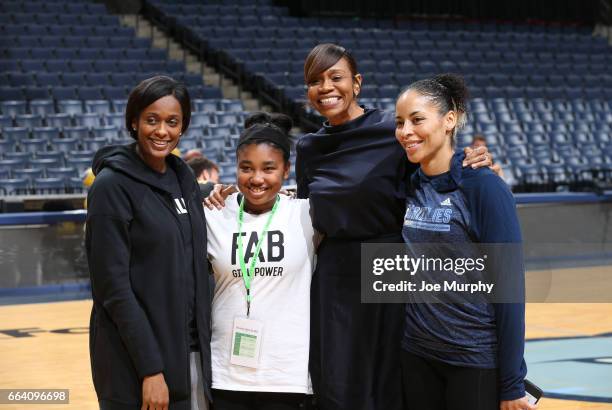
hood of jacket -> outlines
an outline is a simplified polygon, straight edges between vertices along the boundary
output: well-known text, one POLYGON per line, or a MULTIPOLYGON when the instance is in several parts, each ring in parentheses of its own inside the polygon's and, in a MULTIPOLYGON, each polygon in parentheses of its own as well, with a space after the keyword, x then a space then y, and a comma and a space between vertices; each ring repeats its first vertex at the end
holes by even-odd
MULTIPOLYGON (((136 142, 126 145, 112 145, 106 146, 97 151, 92 162, 92 170, 94 175, 98 175, 104 168, 110 168, 118 172, 125 174, 131 178, 156 188, 167 193, 167 188, 163 185, 158 177, 158 173, 149 167, 140 157, 136 151, 136 142)), ((195 178, 190 168, 179 158, 172 154, 166 156, 166 164, 172 168, 176 173, 181 183, 181 188, 183 192, 189 192, 195 183, 195 178)))

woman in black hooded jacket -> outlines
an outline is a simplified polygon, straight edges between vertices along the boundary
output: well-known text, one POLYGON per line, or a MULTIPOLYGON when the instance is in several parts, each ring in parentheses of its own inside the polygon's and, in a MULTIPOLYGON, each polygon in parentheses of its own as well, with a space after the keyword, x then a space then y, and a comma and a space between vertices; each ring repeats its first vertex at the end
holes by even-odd
POLYGON ((144 81, 131 92, 126 109, 126 125, 136 144, 103 147, 95 156, 93 166, 96 179, 88 195, 86 246, 92 286, 93 302, 90 326, 90 351, 93 380, 101 409, 204 409, 210 394, 210 293, 206 260, 206 229, 199 188, 192 172, 182 160, 171 154, 190 121, 190 100, 186 88, 169 77, 159 76, 144 81))

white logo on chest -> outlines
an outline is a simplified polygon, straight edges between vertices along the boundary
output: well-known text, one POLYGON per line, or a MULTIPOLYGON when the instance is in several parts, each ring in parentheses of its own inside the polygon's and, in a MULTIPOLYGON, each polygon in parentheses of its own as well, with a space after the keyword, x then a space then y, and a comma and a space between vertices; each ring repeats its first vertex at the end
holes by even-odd
POLYGON ((175 198, 174 200, 175 204, 175 208, 178 214, 187 214, 188 212, 186 208, 186 204, 183 198, 175 198))

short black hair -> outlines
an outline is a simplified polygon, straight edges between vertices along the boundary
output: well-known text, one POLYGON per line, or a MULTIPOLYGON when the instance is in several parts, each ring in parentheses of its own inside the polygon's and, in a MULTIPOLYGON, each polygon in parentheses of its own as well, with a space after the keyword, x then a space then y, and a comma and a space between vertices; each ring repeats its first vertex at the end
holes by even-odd
POLYGON ((199 158, 194 158, 186 162, 191 167, 194 172, 195 176, 198 177, 205 171, 211 172, 213 169, 219 172, 219 166, 215 163, 209 159, 204 157, 197 157, 199 158))
POLYGON ((484 135, 480 134, 475 134, 472 139, 472 142, 481 141, 485 142, 486 144, 486 137, 484 135))
POLYGON ((178 101, 181 107, 182 113, 182 130, 183 134, 189 125, 191 114, 191 100, 187 88, 183 83, 179 82, 168 76, 163 76, 159 75, 146 79, 139 83, 130 93, 127 104, 125 114, 125 123, 129 133, 132 138, 137 139, 137 133, 132 127, 132 123, 137 120, 144 109, 159 99, 169 95, 174 96, 178 101))

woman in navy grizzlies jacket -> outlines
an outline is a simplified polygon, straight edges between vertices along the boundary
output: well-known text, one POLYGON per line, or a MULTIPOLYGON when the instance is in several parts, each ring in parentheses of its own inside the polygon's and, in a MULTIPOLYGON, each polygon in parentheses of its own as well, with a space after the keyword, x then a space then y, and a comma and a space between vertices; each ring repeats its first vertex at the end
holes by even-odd
MULTIPOLYGON (((361 106, 356 101, 362 81, 355 61, 344 48, 333 44, 322 44, 312 49, 305 62, 304 71, 309 102, 327 121, 318 132, 302 136, 297 145, 296 171, 299 198, 310 198, 314 228, 326 236, 319 248, 317 265, 311 288, 311 342, 310 369, 314 390, 322 410, 397 410, 402 408, 401 379, 399 361, 402 315, 402 305, 362 304, 360 297, 360 251, 362 242, 402 242, 401 229, 406 197, 406 177, 416 168, 405 160, 405 154, 394 138, 394 120, 392 115, 361 106)), ((484 150, 471 156, 472 162, 481 162, 484 150)), ((486 159, 482 166, 491 164, 486 159)))
MULTIPOLYGON (((462 167, 460 157, 454 153, 454 135, 465 118, 467 90, 461 78, 453 75, 441 75, 411 84, 400 96, 396 105, 396 136, 411 163, 419 164, 419 169, 412 175, 404 221, 403 236, 408 248, 420 256, 419 244, 434 243, 443 260, 477 257, 482 244, 505 244, 504 253, 496 253, 486 264, 487 273, 500 275, 497 287, 507 282, 524 291, 524 268, 520 248, 521 234, 513 196, 504 182, 489 169, 467 169, 462 167)), ((524 346, 524 308, 523 293, 519 290, 515 299, 510 295, 507 303, 496 303, 484 294, 467 299, 462 295, 447 295, 447 300, 437 299, 437 303, 406 303, 404 334, 402 340, 402 367, 405 401, 408 409, 423 410, 479 409, 488 410, 504 410, 535 409, 525 400, 524 381, 526 366, 523 358, 524 346)), ((459 280, 454 272, 438 273, 423 271, 424 278, 439 280, 448 276, 449 281, 459 280)))
POLYGON ((123 146, 108 146, 98 151, 94 159, 93 168, 96 178, 88 196, 89 205, 86 229, 86 246, 92 286, 93 304, 90 326, 90 351, 93 380, 101 409, 206 409, 206 396, 210 397, 210 294, 206 258, 206 229, 199 188, 192 171, 182 160, 171 154, 190 121, 190 100, 186 88, 169 77, 159 76, 142 81, 130 94, 126 109, 126 125, 135 143, 123 146))

